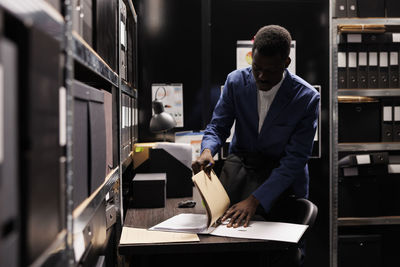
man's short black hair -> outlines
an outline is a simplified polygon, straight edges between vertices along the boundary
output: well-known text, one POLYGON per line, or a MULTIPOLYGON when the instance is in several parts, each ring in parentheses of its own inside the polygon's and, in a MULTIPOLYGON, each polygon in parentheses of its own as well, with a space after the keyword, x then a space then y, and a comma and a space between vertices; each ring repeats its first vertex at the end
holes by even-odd
POLYGON ((254 38, 254 41, 252 50, 253 54, 256 48, 259 54, 266 56, 272 56, 278 54, 284 59, 285 59, 289 56, 291 43, 291 36, 289 32, 284 28, 280 26, 276 25, 269 25, 263 27, 259 29, 254 38))

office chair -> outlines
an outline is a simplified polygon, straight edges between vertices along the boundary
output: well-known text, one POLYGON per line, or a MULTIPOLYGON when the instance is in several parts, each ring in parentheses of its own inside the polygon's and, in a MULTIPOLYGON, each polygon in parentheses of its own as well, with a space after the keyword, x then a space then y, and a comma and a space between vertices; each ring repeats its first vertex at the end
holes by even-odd
POLYGON ((304 253, 304 249, 305 241, 311 230, 315 222, 318 213, 318 209, 316 205, 307 199, 301 198, 288 197, 283 200, 279 200, 273 207, 267 219, 270 221, 284 222, 308 225, 309 226, 301 238, 296 246, 283 253, 276 258, 273 262, 272 266, 302 266, 305 257, 304 253))

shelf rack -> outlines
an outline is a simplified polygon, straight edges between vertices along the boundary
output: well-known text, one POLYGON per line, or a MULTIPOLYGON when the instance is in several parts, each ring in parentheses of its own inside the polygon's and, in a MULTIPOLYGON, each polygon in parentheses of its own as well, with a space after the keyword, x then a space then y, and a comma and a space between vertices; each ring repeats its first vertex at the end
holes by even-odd
POLYGON ((357 96, 380 97, 380 98, 400 96, 400 88, 387 88, 383 89, 379 88, 359 89, 338 89, 338 74, 337 69, 339 34, 338 25, 400 25, 400 18, 335 18, 335 9, 337 0, 329 0, 330 9, 329 13, 330 19, 330 70, 330 93, 329 120, 330 128, 329 132, 330 138, 329 146, 331 153, 329 161, 330 167, 330 196, 329 200, 330 212, 330 233, 330 257, 329 261, 331 267, 338 267, 338 227, 355 226, 380 225, 396 225, 400 224, 400 216, 361 217, 338 217, 338 179, 339 175, 338 166, 338 152, 345 152, 382 151, 391 151, 400 150, 400 143, 396 142, 358 143, 338 143, 338 96, 357 96))
MULTIPOLYGON (((72 23, 73 11, 73 0, 60 1, 63 5, 63 14, 44 0, 0 0, 0 10, 6 12, 15 18, 28 28, 33 27, 42 31, 59 42, 64 57, 63 66, 63 75, 62 83, 66 93, 65 104, 65 117, 66 123, 61 131, 65 131, 66 143, 63 154, 60 158, 60 166, 61 170, 60 179, 63 188, 61 193, 65 195, 65 210, 63 215, 64 221, 62 222, 65 227, 60 231, 55 239, 39 257, 34 260, 32 266, 78 266, 79 258, 75 254, 74 234, 84 231, 99 206, 112 195, 114 204, 122 224, 123 220, 122 195, 122 175, 131 161, 121 162, 121 109, 120 102, 122 92, 133 98, 138 99, 138 89, 123 80, 119 76, 121 65, 120 56, 116 55, 119 66, 115 72, 98 53, 78 34, 73 31, 72 23), (105 179, 104 183, 89 197, 75 209, 73 201, 73 180, 74 176, 72 168, 73 158, 73 104, 73 98, 71 92, 71 86, 74 79, 74 67, 77 63, 81 67, 91 72, 95 77, 99 77, 102 83, 106 83, 117 88, 119 110, 117 118, 120 123, 118 131, 118 164, 105 179)), ((131 0, 125 0, 127 10, 137 23, 137 15, 131 0)), ((119 14, 116 32, 118 40, 118 51, 120 51, 120 40, 121 28, 119 14)), ((119 12, 121 1, 115 0, 119 12)), ((134 36, 135 41, 138 36, 134 36)))

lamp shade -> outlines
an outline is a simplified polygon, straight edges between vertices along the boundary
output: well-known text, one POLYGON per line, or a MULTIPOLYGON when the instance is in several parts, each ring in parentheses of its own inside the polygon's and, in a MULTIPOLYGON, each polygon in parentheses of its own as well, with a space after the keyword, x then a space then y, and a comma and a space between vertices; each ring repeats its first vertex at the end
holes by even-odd
POLYGON ((175 127, 176 125, 175 119, 173 118, 171 114, 165 112, 162 102, 156 100, 152 102, 152 106, 154 111, 154 115, 152 117, 150 121, 150 131, 155 133, 169 130, 175 127))

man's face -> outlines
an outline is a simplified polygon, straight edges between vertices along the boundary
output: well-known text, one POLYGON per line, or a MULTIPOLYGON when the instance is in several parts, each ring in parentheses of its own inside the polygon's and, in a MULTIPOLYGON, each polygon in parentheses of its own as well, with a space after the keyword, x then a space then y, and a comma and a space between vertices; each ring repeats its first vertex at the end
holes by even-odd
POLYGON ((256 81, 257 89, 264 91, 268 91, 281 80, 284 71, 290 63, 290 58, 284 59, 278 54, 271 56, 265 56, 261 54, 255 49, 253 54, 252 65, 252 69, 253 75, 256 81))

